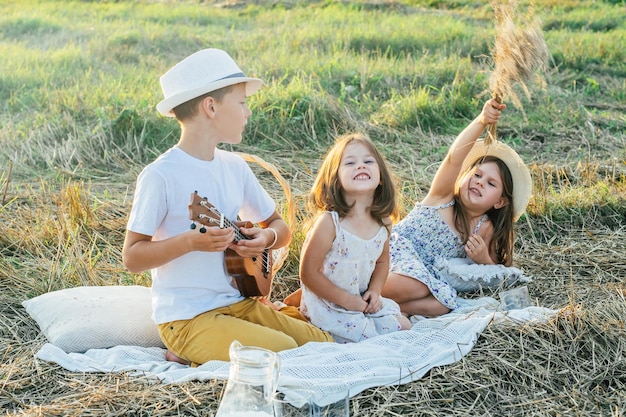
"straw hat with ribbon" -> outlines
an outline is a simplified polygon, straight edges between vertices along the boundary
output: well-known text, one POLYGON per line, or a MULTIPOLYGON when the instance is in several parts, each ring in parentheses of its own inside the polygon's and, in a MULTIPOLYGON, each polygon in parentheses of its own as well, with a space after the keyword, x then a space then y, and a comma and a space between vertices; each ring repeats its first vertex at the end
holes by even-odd
POLYGON ((476 161, 487 156, 493 156, 498 158, 506 164, 511 174, 513 183, 513 213, 515 222, 524 212, 532 194, 532 180, 528 169, 524 162, 512 148, 502 142, 496 141, 489 143, 485 140, 479 140, 474 145, 465 159, 462 170, 464 173, 476 161))

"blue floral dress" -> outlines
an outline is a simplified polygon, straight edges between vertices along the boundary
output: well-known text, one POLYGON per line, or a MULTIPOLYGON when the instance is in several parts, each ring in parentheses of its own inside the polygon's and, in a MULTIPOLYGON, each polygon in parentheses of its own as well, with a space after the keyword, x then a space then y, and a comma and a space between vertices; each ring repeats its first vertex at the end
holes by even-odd
MULTIPOLYGON (((433 265, 437 258, 466 258, 463 242, 454 230, 443 220, 438 211, 454 205, 454 201, 436 206, 423 206, 419 202, 407 216, 393 227, 390 243, 390 271, 416 279, 425 284, 436 299, 451 310, 457 308, 457 291, 441 277, 433 265)), ((488 216, 483 215, 474 229, 473 233, 477 232, 488 216)))
MULTIPOLYGON (((401 327, 397 317, 401 314, 399 306, 395 301, 381 297, 383 305, 382 309, 376 313, 367 314, 355 311, 349 311, 340 306, 318 297, 303 284, 300 311, 310 322, 318 327, 331 333, 337 343, 356 342, 382 334, 398 331, 401 327)), ((382 226, 373 238, 363 239, 347 231, 341 227, 338 216, 336 212, 330 212, 334 223, 336 236, 331 247, 324 260, 323 273, 333 283, 354 295, 362 295, 368 288, 376 263, 382 252, 389 233, 386 228, 382 226)))

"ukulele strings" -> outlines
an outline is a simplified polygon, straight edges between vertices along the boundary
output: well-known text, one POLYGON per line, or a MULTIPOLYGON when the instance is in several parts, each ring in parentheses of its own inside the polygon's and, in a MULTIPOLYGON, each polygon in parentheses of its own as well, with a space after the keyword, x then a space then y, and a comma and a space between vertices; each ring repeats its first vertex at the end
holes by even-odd
MULTIPOLYGON (((212 217, 208 215, 201 213, 198 216, 199 219, 204 219, 210 222, 219 225, 221 229, 224 224, 228 227, 232 227, 234 231, 236 236, 234 241, 237 242, 242 239, 246 240, 250 240, 251 238, 241 233, 240 228, 233 222, 227 218, 213 206, 209 204, 207 200, 201 200, 200 205, 216 215, 221 216, 219 221, 212 217)), ((265 250, 263 255, 261 256, 262 260, 262 266, 265 271, 269 271, 271 266, 270 256, 269 250, 265 250)))

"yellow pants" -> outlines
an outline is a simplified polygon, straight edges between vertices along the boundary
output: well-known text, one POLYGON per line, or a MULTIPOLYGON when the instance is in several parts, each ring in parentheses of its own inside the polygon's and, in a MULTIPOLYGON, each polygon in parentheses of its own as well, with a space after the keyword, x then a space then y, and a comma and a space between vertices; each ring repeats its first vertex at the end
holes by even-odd
POLYGON ((333 338, 326 332, 304 321, 290 317, 252 298, 248 298, 235 304, 206 312, 188 320, 181 320, 159 324, 158 327, 161 338, 168 349, 178 356, 191 362, 194 367, 211 360, 229 360, 229 348, 232 341, 237 340, 243 345, 261 347, 276 352, 300 346, 310 341, 323 342, 333 342, 333 338))

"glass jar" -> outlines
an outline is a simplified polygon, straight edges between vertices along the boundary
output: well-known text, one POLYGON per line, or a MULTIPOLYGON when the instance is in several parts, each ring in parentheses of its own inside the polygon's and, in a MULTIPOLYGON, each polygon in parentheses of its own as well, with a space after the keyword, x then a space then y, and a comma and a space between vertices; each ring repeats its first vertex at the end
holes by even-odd
POLYGON ((276 391, 280 366, 277 354, 266 349, 248 346, 244 346, 237 341, 233 341, 229 349, 230 361, 229 379, 226 386, 217 412, 216 417, 273 417, 272 399, 276 391))

